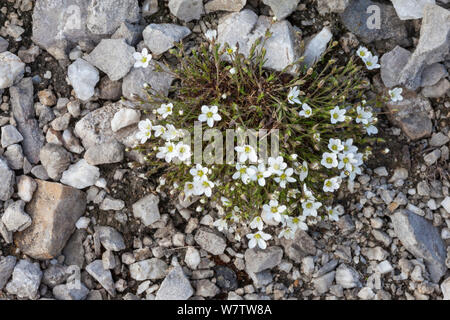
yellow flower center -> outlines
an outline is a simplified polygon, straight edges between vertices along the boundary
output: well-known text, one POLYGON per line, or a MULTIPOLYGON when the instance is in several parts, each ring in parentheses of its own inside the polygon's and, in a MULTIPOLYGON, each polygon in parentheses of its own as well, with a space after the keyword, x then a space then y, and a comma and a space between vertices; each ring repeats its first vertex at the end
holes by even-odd
POLYGON ((327 187, 331 187, 332 185, 331 181, 327 181, 326 184, 327 187))
POLYGON ((274 213, 278 212, 278 208, 276 207, 272 207, 271 210, 272 213, 274 213))
POLYGON ((207 113, 207 117, 209 118, 213 117, 213 113, 211 111, 207 113))
POLYGON ((255 234, 254 238, 256 239, 260 239, 261 237, 261 235, 259 234, 255 234))
POLYGON ((327 158, 326 161, 329 165, 330 164, 333 162, 333 159, 331 158, 327 158))
POLYGON ((147 57, 144 57, 141 59, 142 63, 146 63, 147 61, 147 57))

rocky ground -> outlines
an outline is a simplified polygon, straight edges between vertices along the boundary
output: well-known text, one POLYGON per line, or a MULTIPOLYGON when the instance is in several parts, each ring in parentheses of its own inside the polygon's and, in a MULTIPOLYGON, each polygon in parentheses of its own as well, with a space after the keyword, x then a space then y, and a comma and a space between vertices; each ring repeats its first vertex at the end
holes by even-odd
POLYGON ((450 91, 449 73, 450 15, 448 0, 385 1, 359 0, 209 0, 123 0, 90 1, 86 0, 3 0, 0 5, 0 115, 1 137, 0 164, 0 299, 401 299, 450 299, 450 195, 449 191, 450 91), (168 51, 174 41, 183 40, 189 48, 203 42, 206 29, 218 29, 218 41, 242 41, 267 20, 264 16, 277 17, 273 40, 268 51, 268 68, 280 69, 299 55, 297 39, 307 42, 305 56, 314 60, 332 37, 340 42, 339 55, 354 55, 359 45, 365 45, 380 57, 381 69, 369 73, 374 93, 401 86, 404 90, 403 102, 389 103, 380 112, 378 128, 386 142, 375 146, 373 158, 350 192, 342 190, 337 200, 345 210, 337 223, 321 222, 307 232, 298 230, 294 240, 277 240, 264 251, 247 248, 245 243, 234 242, 233 236, 217 232, 212 226, 217 214, 214 210, 200 215, 183 202, 170 200, 169 195, 157 191, 157 182, 145 175, 145 168, 135 168, 133 163, 142 161, 141 155, 126 151, 136 143, 133 137, 142 114, 120 97, 131 99, 147 83, 167 94, 172 79, 170 75, 156 72, 153 65, 146 69, 134 69, 133 53, 147 47, 156 61, 174 62, 168 51), (369 29, 367 8, 372 4, 380 9, 381 25, 380 29, 369 29), (292 52, 292 56, 280 57, 279 51, 292 52))

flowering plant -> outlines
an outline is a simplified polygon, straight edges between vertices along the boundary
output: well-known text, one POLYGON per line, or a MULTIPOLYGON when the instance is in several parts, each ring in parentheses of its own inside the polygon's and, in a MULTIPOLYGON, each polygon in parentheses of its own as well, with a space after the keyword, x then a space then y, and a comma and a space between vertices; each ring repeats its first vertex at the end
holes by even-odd
MULTIPOLYGON (((181 43, 171 51, 178 59, 179 65, 170 71, 178 81, 167 98, 147 88, 146 97, 138 99, 150 118, 141 122, 138 136, 140 143, 135 149, 144 153, 152 173, 164 168, 159 188, 168 188, 171 194, 200 202, 196 210, 202 212, 206 205, 217 210, 218 217, 214 224, 219 231, 233 233, 236 239, 247 238, 249 248, 257 246, 264 249, 274 233, 279 237, 293 238, 297 229, 306 230, 321 219, 337 220, 343 206, 332 207, 333 196, 345 181, 351 186, 357 175, 361 175, 363 163, 371 154, 369 144, 378 131, 375 125, 377 121, 370 103, 363 99, 369 84, 364 80, 363 67, 352 57, 339 63, 332 56, 336 41, 331 44, 318 62, 311 67, 305 67, 302 57, 280 72, 263 69, 266 52, 263 44, 271 36, 269 32, 254 43, 247 57, 239 52, 239 47, 217 44, 215 31, 207 31, 207 42, 188 54, 181 43), (244 135, 236 134, 231 140, 233 147, 226 152, 227 161, 223 162, 223 154, 216 148, 206 148, 201 144, 203 162, 195 160, 195 144, 188 138, 223 139, 229 129, 244 135), (251 139, 272 137, 275 132, 279 132, 276 153, 269 156, 253 143, 251 139), (214 129, 213 135, 196 131, 199 126, 201 130, 214 129), (207 162, 214 157, 215 162, 207 162)), ((377 67, 376 59, 367 51, 360 52, 370 59, 363 61, 370 70, 377 67)))

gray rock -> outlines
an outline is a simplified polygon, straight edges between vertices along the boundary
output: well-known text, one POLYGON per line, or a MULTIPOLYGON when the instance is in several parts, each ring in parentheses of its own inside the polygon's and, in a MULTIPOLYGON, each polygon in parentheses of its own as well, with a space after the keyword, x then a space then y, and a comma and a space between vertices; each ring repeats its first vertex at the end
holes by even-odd
POLYGON ((142 6, 142 15, 145 17, 150 16, 154 14, 159 11, 158 0, 145 0, 142 6))
POLYGON ((4 153, 3 155, 4 157, 7 161, 10 168, 14 170, 19 170, 23 168, 23 163, 24 159, 22 147, 17 144, 13 144, 15 145, 10 145, 4 153))
POLYGON ((20 81, 24 74, 25 64, 14 54, 7 51, 0 53, 0 90, 8 88, 12 86, 19 81, 20 81))
POLYGON ((441 151, 438 149, 436 149, 431 152, 423 156, 424 161, 427 166, 430 166, 437 162, 441 155, 441 151))
MULTIPOLYGON (((265 67, 279 71, 283 70, 287 66, 299 58, 297 39, 295 32, 291 24, 286 20, 274 23, 269 17, 263 16, 258 17, 253 11, 246 9, 240 12, 227 15, 219 20, 218 31, 218 37, 217 42, 224 46, 226 42, 231 46, 239 45, 239 52, 248 57, 251 48, 255 41, 264 35, 269 27, 273 36, 265 42, 266 56, 267 60, 264 65, 265 67), (241 26, 236 29, 236 25, 241 26), (279 52, 283 52, 282 56, 279 52)), ((222 58, 229 59, 226 54, 222 58)), ((287 70, 291 72, 296 70, 287 70)))
POLYGON ((194 20, 198 20, 204 14, 203 1, 201 0, 169 0, 168 6, 172 14, 181 20, 188 22, 194 20))
POLYGON ((328 27, 324 27, 319 33, 313 36, 306 46, 305 51, 303 55, 305 57, 303 62, 308 68, 312 66, 315 62, 319 60, 322 55, 325 51, 328 45, 332 38, 332 33, 328 27))
POLYGON ((191 31, 186 27, 173 24, 150 24, 145 28, 143 32, 143 36, 145 44, 150 50, 154 55, 159 55, 174 47, 174 43, 181 41, 184 38, 191 34, 191 31))
POLYGON ((277 19, 277 20, 281 20, 287 17, 293 12, 296 10, 300 0, 287 0, 283 1, 275 0, 263 0, 262 2, 266 5, 268 5, 271 9, 277 19))
POLYGON ((154 94, 156 93, 164 96, 168 96, 169 89, 174 79, 173 76, 166 72, 162 71, 157 71, 154 64, 158 64, 163 70, 166 70, 164 66, 158 62, 151 61, 147 68, 133 68, 127 76, 123 80, 122 88, 123 96, 129 100, 133 100, 137 97, 145 97, 144 84, 148 84, 150 87, 150 91, 154 94))
POLYGON ((251 272, 257 273, 267 269, 272 269, 280 263, 283 256, 283 251, 281 247, 272 246, 264 250, 254 249, 256 248, 246 250, 245 255, 246 268, 251 272))
POLYGON ((10 294, 16 295, 20 298, 36 299, 38 296, 38 291, 42 276, 42 271, 41 271, 38 263, 32 263, 26 260, 20 260, 15 267, 12 276, 12 280, 8 283, 6 287, 6 291, 10 294))
POLYGON ((415 90, 421 85, 421 76, 425 67, 434 63, 443 61, 448 54, 450 47, 450 11, 439 6, 430 4, 425 6, 419 41, 415 50, 408 62, 401 72, 400 83, 404 84, 408 89, 415 90))
POLYGON ((70 237, 75 228, 76 221, 85 213, 86 203, 86 196, 83 192, 61 184, 37 180, 37 188, 31 201, 27 204, 25 209, 32 219, 32 223, 30 227, 23 231, 15 234, 15 242, 18 248, 25 254, 33 258, 42 260, 51 259, 59 255, 70 237))
POLYGON ((135 53, 135 49, 127 44, 124 39, 103 39, 91 53, 86 58, 87 61, 99 69, 107 74, 110 80, 116 81, 124 77, 130 70, 133 66, 135 62, 133 55, 135 53))
POLYGON ((326 293, 330 288, 335 278, 336 271, 333 271, 312 280, 315 289, 319 295, 326 293))
POLYGON ((40 158, 41 162, 50 178, 56 181, 59 181, 64 171, 67 169, 71 162, 71 154, 61 146, 56 144, 48 143, 41 149, 40 154, 40 158))
POLYGON ((70 166, 67 170, 63 172, 60 182, 78 189, 83 189, 90 186, 94 185, 100 177, 100 170, 96 167, 89 164, 83 158, 76 163, 70 166))
POLYGON ((160 219, 160 214, 158 206, 159 202, 159 197, 156 195, 150 194, 133 204, 133 214, 135 218, 140 218, 142 222, 145 226, 149 226, 160 219))
POLYGON ((336 280, 336 283, 346 289, 349 289, 362 286, 359 280, 359 275, 355 269, 344 264, 342 264, 337 268, 335 276, 336 280))
POLYGON ((52 291, 54 298, 58 300, 84 300, 87 296, 89 292, 89 290, 84 284, 80 282, 78 288, 75 286, 67 284, 63 284, 55 286, 52 291))
POLYGON ((14 126, 10 125, 6 125, 1 128, 1 142, 2 148, 6 148, 10 145, 18 143, 22 141, 23 139, 22 135, 20 133, 14 126))
POLYGON ((137 0, 103 0, 99 1, 97 0, 91 2, 88 8, 87 25, 87 29, 94 34, 101 35, 109 35, 113 33, 118 29, 122 22, 127 21, 131 23, 139 22, 140 16, 140 8, 137 0))
POLYGON ((88 164, 93 165, 109 164, 114 163, 121 162, 124 157, 124 149, 123 145, 116 141, 113 141, 102 144, 93 146, 88 149, 84 155, 84 158, 88 164))
POLYGON ((125 127, 138 123, 140 120, 141 114, 139 110, 136 110, 127 108, 123 108, 114 114, 114 116, 111 122, 111 128, 113 132, 116 132, 125 127))
POLYGON ((195 293, 189 281, 185 275, 181 267, 177 266, 171 271, 169 273, 161 284, 156 296, 155 300, 186 300, 191 297, 195 293))
POLYGON ((7 40, 2 37, 0 37, 0 53, 4 52, 8 49, 9 43, 7 40))
POLYGON ((236 274, 231 268, 224 266, 218 266, 214 268, 215 273, 216 283, 222 290, 227 291, 236 290, 238 287, 237 275, 236 274))
POLYGON ((113 297, 115 297, 116 293, 114 283, 111 272, 110 270, 106 270, 104 269, 102 260, 96 260, 86 266, 86 270, 94 279, 98 281, 107 292, 113 297))
POLYGON ((0 181, 3 181, 0 185, 0 199, 1 201, 5 201, 9 199, 13 194, 14 193, 15 177, 15 172, 10 169, 6 160, 1 157, 0 158, 0 181))
POLYGON ((391 0, 392 3, 397 13, 398 17, 402 20, 419 19, 423 17, 423 9, 426 4, 435 4, 435 0, 391 0))
POLYGON ((381 69, 381 78, 383 82, 386 87, 391 88, 399 85, 399 80, 400 74, 402 70, 407 63, 411 55, 410 51, 407 50, 397 45, 394 49, 386 53, 381 57, 380 61, 381 69))
POLYGON ((216 11, 221 11, 238 12, 242 10, 246 4, 247 0, 212 0, 208 2, 207 2, 204 7, 205 8, 205 12, 208 13, 216 11))
POLYGON ((412 140, 417 140, 431 135, 432 131, 432 123, 429 114, 429 110, 432 110, 429 100, 411 91, 407 92, 403 91, 403 101, 394 102, 390 101, 386 105, 389 111, 388 116, 393 123, 401 128, 405 135, 412 140))
POLYGON ((138 43, 142 38, 142 32, 144 28, 143 27, 139 25, 135 25, 125 22, 120 25, 120 26, 117 30, 112 36, 111 39, 121 39, 121 38, 125 39, 126 43, 131 46, 136 46, 138 43))
POLYGON ((7 256, 5 257, 1 257, 0 260, 0 291, 2 290, 11 276, 13 272, 13 270, 16 264, 16 258, 13 256, 7 256))
POLYGON ((213 230, 206 228, 200 228, 195 235, 194 240, 199 244, 201 248, 214 255, 219 255, 224 253, 226 246, 226 242, 224 238, 213 230))
POLYGON ((95 87, 99 80, 99 74, 98 70, 85 60, 78 58, 68 68, 68 79, 74 90, 77 97, 78 98, 85 101, 90 99, 94 95, 95 91, 95 87))
POLYGON ((445 66, 443 64, 439 63, 435 63, 425 67, 422 73, 421 78, 421 87, 427 87, 432 86, 436 84, 444 77, 448 76, 448 73, 445 66))
POLYGON ((116 266, 116 258, 113 252, 108 250, 106 250, 102 255, 102 260, 103 268, 106 270, 111 270, 115 268, 116 266))
POLYGON ((282 239, 281 242, 282 246, 284 247, 285 253, 289 258, 298 263, 302 263, 301 262, 303 258, 310 255, 314 256, 316 253, 316 249, 315 242, 305 231, 298 229, 295 234, 294 239, 282 239))
POLYGON ((147 279, 153 280, 162 279, 167 275, 168 266, 163 260, 155 258, 144 260, 137 262, 130 265, 130 276, 134 279, 138 281, 149 280, 147 279))
POLYGON ((446 246, 441 237, 438 229, 425 219, 407 210, 397 210, 391 217, 395 232, 404 247, 416 257, 424 259, 426 265, 430 274, 432 281, 437 283, 445 273, 447 269, 445 264, 446 254, 446 246))
POLYGON ((424 97, 431 98, 436 98, 443 97, 449 92, 450 88, 450 83, 447 79, 443 78, 436 84, 432 86, 428 87, 424 87, 421 92, 424 97))
POLYGON ((40 161, 39 156, 40 150, 44 143, 45 139, 41 130, 38 122, 35 118, 35 112, 33 94, 33 84, 31 78, 24 78, 21 82, 9 89, 10 91, 12 112, 17 123, 17 128, 23 138, 22 145, 24 153, 28 160, 32 164, 36 164, 40 161))
POLYGON ((194 270, 197 269, 197 268, 201 261, 201 259, 199 251, 195 248, 191 246, 190 245, 186 251, 184 262, 185 261, 188 267, 194 270))
POLYGON ((123 237, 118 231, 111 227, 107 226, 101 226, 96 228, 96 232, 98 233, 101 243, 105 249, 112 251, 120 251, 125 249, 126 248, 123 237))
POLYGON ((99 98, 105 100, 116 101, 122 98, 122 82, 120 81, 111 81, 108 77, 107 75, 100 80, 99 89, 99 98))
POLYGON ((407 31, 404 22, 398 18, 393 6, 369 0, 360 0, 358 1, 351 1, 345 10, 341 15, 341 19, 346 28, 361 38, 363 42, 368 43, 377 40, 393 39, 397 40, 401 40, 407 37, 407 31), (379 8, 380 18, 380 28, 375 28, 367 22, 372 21, 373 12, 367 9, 371 6, 375 6, 379 8))
POLYGON ((319 14, 324 15, 328 13, 340 13, 344 12, 350 1, 351 0, 317 0, 317 7, 319 14))
POLYGON ((0 234, 3 238, 4 240, 7 244, 11 244, 13 240, 13 233, 7 230, 6 225, 5 227, 3 223, 0 218, 0 234))
POLYGON ((42 279, 42 283, 50 287, 50 288, 54 288, 56 286, 61 284, 67 280, 68 275, 66 271, 66 267, 60 264, 52 264, 44 271, 42 279))
POLYGON ((270 271, 271 270, 265 270, 257 273, 249 272, 249 275, 252 281, 254 286, 259 289, 260 288, 265 287, 271 283, 272 283, 273 279, 273 277, 270 271))
POLYGON ((450 141, 450 139, 448 136, 441 132, 437 132, 439 133, 433 133, 433 134, 430 140, 430 145, 434 147, 440 147, 446 144, 450 141))
POLYGON ((86 236, 86 231, 81 229, 75 231, 68 241, 63 251, 63 255, 65 256, 65 264, 69 266, 72 265, 78 266, 80 269, 83 268, 85 259, 84 256, 85 250, 84 252, 83 242, 86 236))
POLYGON ((100 210, 106 210, 104 211, 111 210, 118 211, 123 209, 125 206, 125 202, 122 200, 118 199, 114 199, 108 196, 106 196, 104 200, 102 202, 99 207, 100 210))
POLYGON ((210 280, 204 279, 196 281, 196 296, 207 297, 211 298, 215 296, 220 293, 220 289, 213 283, 210 280))
POLYGON ((4 213, 1 218, 3 223, 9 231, 14 232, 19 231, 23 231, 31 225, 31 219, 29 215, 24 211, 25 202, 21 200, 18 200, 7 207, 4 213))
MULTIPOLYGON (((441 290, 443 294, 443 300, 450 300, 450 277, 449 277, 441 283, 441 290)), ((1 285, 0 287, 1 289, 1 285)))

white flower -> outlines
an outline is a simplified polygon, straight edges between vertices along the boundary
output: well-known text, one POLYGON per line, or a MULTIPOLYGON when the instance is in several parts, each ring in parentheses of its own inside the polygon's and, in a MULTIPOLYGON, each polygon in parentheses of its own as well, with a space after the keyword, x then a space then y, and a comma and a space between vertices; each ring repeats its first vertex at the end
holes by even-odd
POLYGON ((193 182, 187 182, 185 183, 184 192, 186 196, 187 197, 192 196, 190 195, 194 194, 195 188, 195 186, 193 182))
POLYGON ((232 203, 228 198, 222 196, 221 199, 222 204, 227 207, 229 207, 233 204, 232 203))
POLYGON ((299 115, 305 117, 305 118, 309 118, 312 114, 312 110, 311 108, 308 104, 304 103, 302 105, 302 111, 299 112, 299 115))
POLYGON ((268 171, 269 170, 272 174, 276 174, 279 175, 283 173, 283 170, 285 170, 287 166, 287 165, 284 161, 283 157, 281 156, 276 157, 278 158, 269 157, 268 161, 269 167, 268 171))
POLYGON ((281 222, 282 218, 281 214, 285 211, 286 211, 287 207, 284 205, 279 206, 278 201, 276 200, 271 200, 270 199, 269 204, 264 204, 263 207, 263 212, 262 212, 268 220, 272 220, 276 222, 281 222))
POLYGON ((263 231, 259 231, 253 234, 248 234, 246 235, 249 240, 250 238, 249 244, 248 242, 248 247, 251 249, 255 247, 257 245, 260 247, 258 248, 265 249, 267 246, 266 241, 270 240, 272 237, 268 234, 263 232, 263 231))
POLYGON ((317 141, 315 142, 320 142, 321 140, 320 133, 314 133, 313 136, 313 140, 317 141))
POLYGON ((326 192, 333 192, 339 189, 342 179, 339 177, 332 177, 334 178, 326 179, 324 182, 323 191, 326 192))
POLYGON ((171 124, 167 124, 166 126, 166 130, 164 130, 162 137, 164 140, 169 141, 177 139, 180 135, 180 132, 171 124))
POLYGON ((203 194, 204 194, 208 197, 211 197, 212 193, 212 188, 214 187, 214 183, 208 180, 196 180, 194 181, 195 189, 194 194, 199 196, 203 194))
POLYGON ((240 207, 234 206, 230 219, 232 222, 237 223, 241 220, 240 219, 241 212, 239 208, 240 207))
POLYGON ((198 120, 202 122, 207 122, 207 123, 209 127, 213 127, 215 121, 219 121, 223 118, 218 114, 218 108, 217 106, 213 106, 209 107, 205 105, 203 105, 201 109, 202 113, 202 114, 199 115, 198 120))
POLYGON ((325 152, 324 154, 323 152, 321 163, 324 167, 329 168, 327 169, 333 168, 338 166, 337 156, 336 153, 331 153, 325 152))
POLYGON ((257 162, 257 155, 255 150, 252 146, 248 145, 243 145, 245 146, 239 146, 235 147, 235 151, 239 152, 238 153, 238 158, 239 162, 243 163, 247 161, 248 158, 250 162, 257 162))
POLYGON ((344 145, 342 145, 342 143, 340 139, 335 139, 331 138, 329 141, 328 147, 330 151, 334 152, 332 153, 337 153, 343 150, 344 150, 344 145))
POLYGON ((213 29, 209 29, 205 32, 205 36, 207 40, 212 42, 213 41, 217 38, 217 31, 213 29))
POLYGON ((203 180, 207 179, 208 168, 204 167, 200 164, 196 164, 196 166, 190 169, 190 173, 193 177, 194 180, 203 180))
POLYGON ((372 112, 366 110, 360 106, 358 106, 357 109, 357 116, 355 120, 357 124, 358 123, 368 124, 372 116, 372 112))
POLYGON ((355 153, 359 150, 358 149, 357 147, 353 145, 353 140, 354 139, 350 138, 346 140, 343 145, 344 145, 343 153, 355 153))
POLYGON ((304 160, 300 168, 300 170, 299 177, 300 175, 300 181, 304 181, 308 175, 308 163, 305 161, 304 160))
POLYGON ((151 136, 152 126, 151 120, 147 119, 146 120, 140 121, 138 125, 139 131, 136 135, 136 138, 139 139, 141 144, 145 143, 151 136))
POLYGON ((280 238, 284 237, 286 239, 293 239, 295 235, 295 233, 292 229, 288 227, 281 230, 280 234, 277 236, 280 238))
POLYGON ((177 155, 177 153, 175 144, 171 142, 166 142, 164 146, 163 147, 159 147, 158 150, 159 151, 156 155, 157 158, 160 159, 165 159, 166 162, 170 163, 174 157, 175 158, 177 155))
POLYGON ((167 116, 171 115, 173 111, 173 104, 171 103, 167 104, 163 104, 157 109, 157 113, 161 115, 163 119, 167 118, 167 116))
POLYGON ((327 214, 329 219, 337 222, 338 220, 339 222, 339 214, 338 210, 335 209, 337 208, 332 208, 331 206, 327 206, 326 209, 327 214))
POLYGON ((378 56, 374 56, 372 55, 365 59, 364 61, 368 70, 371 70, 380 68, 380 64, 378 64, 378 56))
POLYGON ((362 173, 361 168, 357 166, 352 166, 351 170, 345 170, 341 172, 341 178, 348 177, 349 180, 352 181, 356 178, 356 175, 361 175, 362 173))
POLYGON ((149 64, 149 63, 152 59, 152 55, 148 52, 147 48, 144 48, 141 53, 137 52, 134 53, 133 56, 136 61, 134 65, 134 68, 138 68, 142 67, 143 68, 147 68, 149 64))
POLYGON ((286 170, 277 177, 274 178, 274 179, 278 184, 279 182, 280 187, 284 189, 285 187, 286 189, 286 184, 287 182, 291 183, 296 181, 296 179, 292 177, 291 177, 294 172, 295 171, 291 168, 287 168, 286 170))
POLYGON ((301 103, 298 97, 300 93, 300 89, 299 91, 298 87, 292 87, 289 92, 287 98, 289 103, 291 104, 295 104, 295 103, 299 104, 301 103))
MULTIPOLYGON (((305 183, 303 186, 303 192, 305 200, 308 201, 308 200, 313 201, 316 199, 313 194, 308 188, 305 183)), ((302 202, 304 202, 303 200, 302 202)))
POLYGON ((261 231, 262 229, 263 231, 264 224, 262 219, 260 216, 256 216, 249 225, 251 229, 255 229, 256 228, 261 231))
POLYGON ((305 221, 305 217, 301 216, 297 216, 299 217, 286 217, 286 225, 290 227, 293 231, 296 231, 298 229, 304 230, 304 231, 308 230, 308 227, 304 221, 305 221))
POLYGON ((230 68, 229 73, 232 75, 236 74, 236 70, 233 66, 233 68, 230 68))
POLYGON ((369 57, 373 55, 371 53, 366 47, 360 46, 357 51, 357 55, 364 61, 369 57))
POLYGON ((259 185, 263 187, 266 184, 265 179, 271 175, 271 172, 268 170, 266 170, 264 163, 260 163, 258 166, 258 167, 253 166, 249 167, 255 171, 255 173, 254 175, 250 177, 252 181, 257 181, 259 185))
POLYGON ((316 217, 317 215, 317 211, 321 206, 322 204, 313 200, 308 200, 302 203, 303 213, 303 214, 305 217, 310 216, 316 217))
POLYGON ((393 102, 402 101, 403 99, 402 95, 401 94, 403 90, 402 88, 395 88, 391 90, 389 90, 389 96, 391 97, 391 101, 393 102))
POLYGON ((190 146, 185 144, 181 142, 179 142, 176 146, 176 156, 183 162, 190 159, 191 157, 191 150, 190 146))
POLYGON ((213 225, 215 227, 221 232, 228 229, 228 225, 226 219, 222 218, 223 219, 219 219, 214 222, 213 225))
POLYGON ((233 175, 232 178, 236 180, 236 179, 241 178, 241 179, 244 184, 248 184, 250 182, 251 178, 250 177, 256 174, 255 170, 239 163, 237 163, 236 166, 236 171, 233 175))
POLYGON ((343 153, 345 154, 340 154, 338 155, 339 159, 338 169, 351 170, 352 170, 352 166, 356 165, 357 161, 355 158, 355 155, 352 153, 343 153))
POLYGON ((231 55, 237 51, 237 47, 235 46, 229 46, 228 48, 227 46, 226 52, 230 55, 231 55))
POLYGON ((330 111, 331 121, 332 124, 336 124, 337 122, 341 122, 345 121, 345 116, 346 110, 344 109, 340 109, 337 105, 335 108, 330 111))
POLYGON ((367 134, 370 135, 379 133, 378 132, 378 131, 377 127, 371 124, 369 124, 364 126, 365 129, 367 134))
POLYGON ((160 125, 155 125, 157 126, 153 126, 154 133, 155 137, 158 137, 162 135, 166 132, 166 128, 164 126, 160 125))

